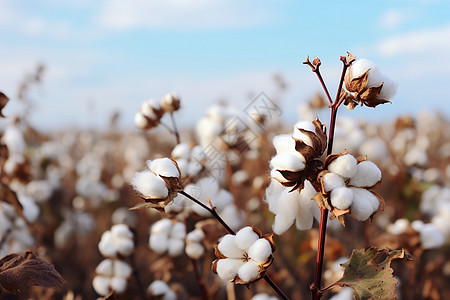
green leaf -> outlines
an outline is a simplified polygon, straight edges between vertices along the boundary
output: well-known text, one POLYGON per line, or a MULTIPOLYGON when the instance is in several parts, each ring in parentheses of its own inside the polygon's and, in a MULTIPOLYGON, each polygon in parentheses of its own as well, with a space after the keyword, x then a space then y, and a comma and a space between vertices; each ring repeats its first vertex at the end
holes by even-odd
POLYGON ((395 288, 398 282, 392 275, 393 270, 390 266, 392 260, 397 259, 405 258, 409 260, 413 259, 411 255, 407 254, 404 250, 379 249, 372 247, 367 250, 362 249, 358 250, 353 250, 350 260, 342 265, 344 269, 344 274, 342 278, 334 284, 344 286, 348 286, 352 288, 356 299, 397 299, 395 292, 395 288))

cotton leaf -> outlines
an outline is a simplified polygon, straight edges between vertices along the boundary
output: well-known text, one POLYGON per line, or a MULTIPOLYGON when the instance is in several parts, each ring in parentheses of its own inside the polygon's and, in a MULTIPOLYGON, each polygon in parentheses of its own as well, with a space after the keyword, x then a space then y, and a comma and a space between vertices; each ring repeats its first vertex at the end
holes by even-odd
POLYGON ((395 292, 395 288, 398 282, 392 275, 393 270, 390 266, 392 260, 397 259, 406 258, 408 261, 413 259, 411 255, 405 253, 404 249, 400 250, 382 249, 382 250, 372 247, 367 250, 362 249, 358 250, 353 250, 350 260, 342 265, 344 269, 344 276, 335 284, 342 286, 348 286, 353 289, 356 299, 397 299, 395 292))
POLYGON ((52 264, 40 258, 34 253, 30 251, 27 251, 21 254, 10 254, 4 257, 0 261, 0 285, 7 290, 11 292, 18 292, 22 289, 29 286, 58 287, 63 286, 66 282, 56 270, 52 264))

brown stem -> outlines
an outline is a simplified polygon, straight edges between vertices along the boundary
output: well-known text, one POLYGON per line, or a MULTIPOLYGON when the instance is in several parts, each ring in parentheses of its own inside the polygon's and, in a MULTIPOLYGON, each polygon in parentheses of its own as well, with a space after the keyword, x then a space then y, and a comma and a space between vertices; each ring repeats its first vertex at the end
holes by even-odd
MULTIPOLYGON (((317 254, 315 275, 315 279, 314 283, 311 288, 312 294, 312 298, 315 300, 319 300, 324 292, 321 288, 322 275, 323 269, 324 253, 326 233, 326 228, 328 217, 328 210, 325 208, 321 208, 321 216, 319 234, 318 247, 317 254)), ((334 135, 336 124, 336 119, 338 108, 342 103, 344 99, 340 96, 346 71, 349 65, 344 61, 343 62, 344 64, 336 98, 331 107, 330 128, 328 141, 327 156, 331 154, 334 140, 334 135)))
POLYGON ((177 145, 178 144, 180 144, 180 135, 176 125, 175 119, 173 113, 174 112, 170 112, 170 115, 173 127, 173 132, 176 138, 177 145))
MULTIPOLYGON (((235 233, 228 225, 217 213, 214 207, 211 208, 201 202, 190 195, 184 191, 180 191, 179 193, 183 195, 198 204, 202 207, 209 211, 216 219, 230 234, 235 235, 235 233)), ((289 299, 270 278, 266 273, 263 277, 266 281, 272 288, 282 299, 287 300, 289 299)))
POLYGON ((316 74, 326 94, 328 100, 331 106, 333 103, 333 102, 330 95, 325 83, 323 79, 319 69, 319 65, 315 66, 309 61, 309 55, 304 63, 303 61, 303 63, 311 67, 312 71, 316 74))

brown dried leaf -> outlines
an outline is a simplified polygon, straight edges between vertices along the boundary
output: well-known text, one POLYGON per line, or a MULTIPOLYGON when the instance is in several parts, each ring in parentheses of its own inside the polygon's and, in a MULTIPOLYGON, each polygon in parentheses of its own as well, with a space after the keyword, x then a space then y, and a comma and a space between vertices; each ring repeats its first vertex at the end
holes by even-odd
POLYGON ((9 100, 9 98, 2 92, 0 92, 0 117, 5 118, 5 117, 2 111, 3 109, 6 105, 9 100))
POLYGON ((362 91, 358 91, 358 96, 364 101, 369 101, 369 102, 373 99, 377 99, 375 98, 379 97, 381 90, 383 86, 383 83, 377 86, 372 86, 362 91))
POLYGON ((27 251, 21 254, 9 254, 0 260, 0 285, 7 290, 11 292, 16 293, 22 289, 29 286, 58 287, 63 286, 66 282, 56 270, 52 264, 40 258, 34 253, 30 251, 27 251))

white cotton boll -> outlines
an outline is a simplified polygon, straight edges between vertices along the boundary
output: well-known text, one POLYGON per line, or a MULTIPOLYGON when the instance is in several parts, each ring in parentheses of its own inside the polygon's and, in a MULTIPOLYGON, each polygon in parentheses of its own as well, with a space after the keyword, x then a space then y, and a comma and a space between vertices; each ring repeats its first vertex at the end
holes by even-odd
POLYGON ((212 199, 211 198, 211 203, 220 211, 230 205, 233 205, 234 201, 234 197, 233 196, 229 191, 222 189, 221 189, 216 196, 212 199))
POLYGON ((289 192, 289 188, 284 188, 280 195, 279 194, 275 204, 276 208, 276 214, 273 226, 272 227, 274 232, 278 235, 280 235, 286 231, 293 223, 297 216, 299 209, 299 202, 300 196, 297 191, 289 192))
POLYGON ((447 215, 438 215, 433 217, 431 223, 444 235, 446 239, 450 238, 450 217, 447 215))
POLYGON ((370 69, 368 76, 368 86, 377 86, 382 83, 380 76, 381 75, 379 70, 377 66, 371 61, 364 58, 354 61, 353 63, 350 67, 348 71, 350 72, 352 78, 355 78, 360 76, 370 69))
POLYGON ((421 220, 413 220, 415 221, 411 222, 411 226, 416 232, 420 232, 424 225, 424 222, 421 220))
POLYGON ((134 236, 133 233, 127 225, 123 224, 117 224, 111 227, 111 231, 114 237, 118 238, 118 237, 122 238, 133 239, 134 236))
POLYGON ((205 238, 205 234, 204 233, 201 229, 197 228, 187 234, 186 239, 190 241, 200 243, 205 238))
POLYGON ((304 169, 305 167, 305 160, 303 156, 299 153, 287 152, 285 153, 279 154, 273 157, 270 163, 271 168, 277 169, 278 170, 299 171, 304 169))
POLYGON ((187 176, 188 174, 189 165, 189 161, 185 159, 177 158, 179 159, 176 159, 177 164, 180 171, 180 175, 183 176, 187 176))
POLYGON ((116 255, 116 248, 114 244, 114 240, 112 235, 110 231, 107 231, 102 234, 101 239, 98 245, 98 248, 101 254, 106 257, 115 257, 116 255))
POLYGON ((375 161, 381 161, 385 160, 386 157, 388 157, 388 151, 386 145, 386 144, 381 138, 375 137, 376 138, 371 138, 363 142, 360 147, 359 152, 360 153, 367 155, 368 158, 375 161))
POLYGON ((285 134, 280 134, 282 135, 278 135, 273 138, 273 144, 276 150, 277 155, 278 154, 295 151, 295 141, 292 137, 292 136, 285 134))
POLYGON ((177 179, 180 175, 178 170, 174 163, 171 159, 167 158, 161 158, 151 161, 147 161, 147 165, 150 170, 155 173, 162 176, 167 177, 177 177, 177 179))
POLYGON ((281 186, 283 185, 280 185, 280 182, 285 182, 287 181, 278 170, 274 169, 273 168, 270 172, 270 177, 277 180, 272 182, 276 182, 278 183, 274 183, 274 187, 276 185, 281 186))
POLYGON ((190 176, 195 176, 201 171, 203 167, 199 162, 195 161, 192 161, 188 163, 187 168, 187 175, 190 176))
POLYGON ((16 126, 12 125, 7 127, 4 133, 2 138, 2 142, 7 146, 9 152, 12 153, 19 154, 23 154, 26 150, 26 145, 24 137, 22 131, 16 126))
POLYGON ((358 198, 363 199, 369 203, 371 207, 373 212, 374 212, 378 209, 380 204, 378 198, 371 192, 365 189, 359 188, 351 188, 353 192, 354 196, 354 199, 358 198))
POLYGON ((176 257, 182 254, 184 250, 185 246, 184 240, 181 240, 176 238, 172 238, 168 240, 168 254, 173 257, 176 257))
POLYGON ((272 247, 268 240, 264 238, 260 238, 255 242, 248 248, 248 254, 251 259, 259 263, 265 263, 269 257, 272 253, 272 247))
POLYGON ((253 229, 249 226, 248 226, 241 229, 236 233, 235 242, 237 246, 241 249, 247 249, 255 242, 259 239, 259 237, 257 233, 253 231, 253 229))
POLYGON ((154 174, 147 170, 145 171, 135 173, 131 181, 134 189, 139 192, 144 196, 156 199, 162 199, 168 197, 168 190, 165 181, 158 176, 154 174))
POLYGON ((160 280, 156 280, 150 284, 147 290, 152 296, 158 296, 166 294, 170 289, 169 287, 164 281, 160 280))
POLYGON ((381 74, 381 78, 380 78, 383 82, 383 86, 380 92, 379 98, 382 99, 388 100, 393 99, 397 91, 398 86, 396 82, 395 82, 385 75, 383 74, 381 74))
POLYGON ((444 236, 433 224, 429 223, 430 224, 424 224, 420 232, 420 240, 423 248, 426 249, 433 249, 438 248, 444 245, 445 241, 445 237, 444 236))
POLYGON ((104 259, 104 260, 100 262, 98 266, 96 267, 95 272, 96 274, 103 275, 109 277, 110 277, 114 275, 114 271, 113 262, 111 259, 104 259))
POLYGON ((292 137, 295 139, 303 141, 306 145, 313 147, 313 145, 312 141, 308 135, 304 133, 299 129, 301 129, 315 133, 315 126, 311 123, 313 122, 305 121, 298 121, 294 126, 294 131, 292 137))
POLYGON ((153 109, 160 109, 160 105, 155 100, 151 99, 148 100, 142 103, 141 108, 142 113, 147 117, 152 120, 156 120, 157 119, 157 115, 155 113, 153 109))
POLYGON ((331 204, 335 207, 339 209, 346 209, 350 207, 352 205, 354 196, 353 192, 350 188, 344 187, 340 187, 333 189, 330 196, 331 200, 331 204))
POLYGON ((164 218, 154 223, 151 228, 151 234, 154 234, 169 235, 171 229, 173 224, 171 220, 166 218, 164 218))
POLYGON ((387 231, 392 234, 397 235, 399 235, 405 232, 408 228, 410 224, 409 220, 405 218, 403 218, 396 220, 393 224, 389 224, 387 227, 387 231))
POLYGON ((173 225, 170 232, 170 236, 171 238, 184 239, 186 235, 186 228, 183 222, 178 222, 174 224, 173 225))
POLYGON ((337 188, 345 186, 345 184, 344 179, 340 176, 334 173, 326 173, 322 178, 325 190, 325 192, 328 192, 337 188))
POLYGON ((149 127, 149 121, 147 117, 140 111, 139 111, 135 114, 134 121, 136 126, 142 129, 145 129, 149 127))
POLYGON ((316 193, 315 189, 309 181, 305 180, 304 187, 300 193, 300 199, 298 211, 296 218, 296 228, 300 230, 307 230, 311 229, 315 218, 320 221, 320 210, 316 202, 312 198, 316 193))
POLYGON ((122 277, 115 276, 111 278, 111 284, 110 282, 111 287, 116 293, 121 294, 125 292, 127 288, 127 281, 126 279, 122 277))
POLYGON ((249 282, 254 279, 258 277, 260 269, 260 268, 257 264, 252 261, 248 261, 243 265, 239 268, 238 273, 239 278, 245 282, 249 282))
POLYGON ((50 181, 44 180, 33 180, 27 184, 26 190, 28 195, 32 195, 34 198, 36 202, 43 202, 49 199, 51 196, 53 192, 53 187, 50 181))
POLYGON ((216 269, 217 273, 222 280, 226 282, 233 280, 236 276, 241 266, 245 264, 245 262, 241 259, 225 258, 227 259, 220 259, 217 263, 217 267, 216 269))
POLYGON ((428 157, 425 151, 416 146, 412 146, 407 152, 404 156, 403 159, 404 163, 408 166, 412 166, 414 165, 421 166, 425 166, 428 162, 428 157))
POLYGON ((169 246, 169 242, 167 236, 162 234, 151 234, 149 238, 149 247, 154 251, 159 254, 162 254, 166 252, 169 246))
POLYGON ((381 171, 373 162, 369 161, 363 161, 357 164, 357 170, 354 176, 350 180, 349 185, 360 187, 369 187, 373 186, 380 181, 382 176, 381 171))
POLYGON ((347 154, 339 157, 338 157, 329 164, 328 169, 328 170, 341 176, 345 178, 350 178, 354 176, 357 171, 357 161, 352 155, 348 154, 347 154))
POLYGON ((191 149, 189 145, 186 143, 180 143, 174 147, 171 153, 171 157, 176 160, 181 159, 189 160, 190 158, 191 149))
POLYGON ((109 294, 110 290, 110 283, 111 281, 109 277, 99 276, 95 276, 93 280, 93 287, 96 293, 102 296, 105 296, 109 294))
POLYGON ((222 239, 219 243, 218 246, 219 251, 225 256, 229 258, 240 258, 244 257, 244 250, 238 247, 235 242, 235 235, 227 234, 222 239))
POLYGON ((135 247, 134 242, 134 240, 121 238, 122 239, 116 239, 115 242, 116 251, 122 255, 124 256, 128 256, 133 252, 135 247))
POLYGON ((39 215, 40 210, 39 207, 31 197, 18 193, 18 199, 23 208, 23 213, 25 217, 30 223, 34 223, 37 219, 39 215))
POLYGON ((373 211, 371 204, 364 198, 361 198, 356 195, 354 195, 353 204, 352 202, 351 209, 351 215, 360 221, 364 221, 366 220, 372 215, 373 211))
POLYGON ((249 177, 249 175, 247 171, 243 170, 240 170, 236 172, 232 175, 232 181, 234 185, 238 186, 243 184, 248 181, 249 177))
POLYGON ((127 278, 131 275, 132 271, 132 270, 131 266, 127 263, 123 261, 119 260, 116 260, 114 263, 114 275, 120 277, 127 278))
POLYGON ((195 242, 191 242, 186 245, 185 251, 188 256, 193 259, 198 259, 204 254, 205 250, 203 246, 199 243, 195 242))

